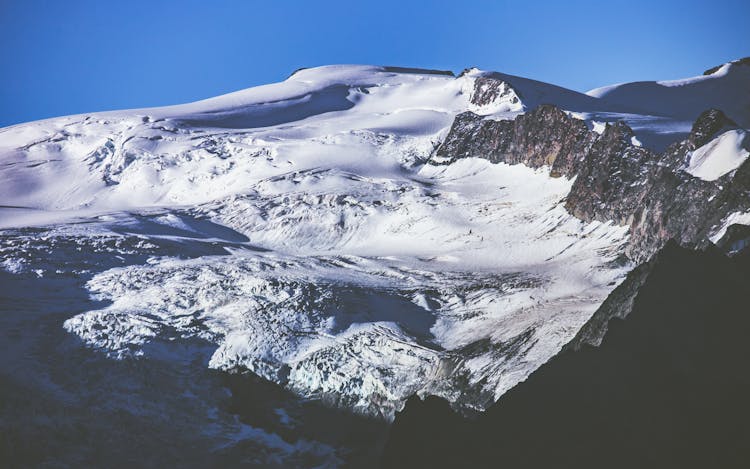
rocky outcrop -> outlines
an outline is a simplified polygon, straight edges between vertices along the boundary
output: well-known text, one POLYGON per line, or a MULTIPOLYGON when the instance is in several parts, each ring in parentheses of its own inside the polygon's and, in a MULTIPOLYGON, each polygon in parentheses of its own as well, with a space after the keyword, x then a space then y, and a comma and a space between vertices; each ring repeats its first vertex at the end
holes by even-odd
POLYGON ((693 126, 690 134, 687 140, 688 149, 693 150, 707 143, 723 130, 736 128, 737 124, 726 116, 722 111, 715 109, 709 109, 699 116, 693 126))
MULTIPOLYGON (((638 262, 644 261, 671 239, 686 247, 703 248, 709 244, 709 236, 730 213, 747 211, 750 207, 746 193, 750 186, 750 165, 744 164, 737 169, 714 181, 707 181, 693 176, 684 170, 688 162, 691 152, 704 145, 721 133, 736 126, 721 111, 709 110, 700 115, 687 139, 672 145, 662 154, 647 152, 633 166, 629 177, 622 177, 618 166, 609 164, 604 169, 597 159, 582 167, 587 169, 579 175, 568 198, 567 207, 574 214, 584 219, 611 219, 630 226, 630 238, 627 255, 638 262), (611 178, 620 178, 602 194, 609 194, 603 207, 592 206, 590 196, 602 193, 593 190, 586 172, 592 168, 599 172, 609 172, 611 178)), ((629 160, 633 150, 627 150, 622 155, 629 160)))
POLYGON ((432 158, 433 164, 446 164, 465 157, 480 157, 495 162, 526 165, 535 168, 550 167, 550 176, 576 178, 565 204, 570 213, 585 221, 610 221, 630 227, 630 239, 626 254, 636 262, 645 261, 672 238, 683 246, 702 247, 708 244, 708 237, 729 214, 750 209, 750 165, 746 163, 714 181, 705 181, 685 171, 691 152, 706 144, 723 132, 737 126, 719 110, 708 110, 700 115, 687 139, 673 144, 660 154, 639 145, 631 128, 622 122, 608 123, 601 134, 588 129, 584 121, 574 118, 553 105, 543 105, 512 120, 491 120, 468 111, 457 116, 449 133, 432 158))
POLYGON ((470 100, 471 104, 479 106, 486 106, 492 104, 498 100, 510 95, 510 99, 513 104, 518 103, 520 100, 513 89, 507 83, 489 78, 480 76, 473 80, 474 84, 473 91, 470 100))
POLYGON ((596 139, 596 133, 590 132, 583 121, 569 117, 565 112, 552 105, 543 105, 530 112, 519 116, 513 120, 489 120, 471 112, 462 113, 457 116, 447 137, 434 155, 433 162, 450 163, 461 158, 474 156, 484 158, 494 162, 503 162, 509 164, 524 164, 531 167, 549 166, 553 175, 573 176, 596 139))
POLYGON ((471 105, 470 110, 479 114, 490 114, 498 112, 518 112, 523 110, 524 106, 517 91, 509 84, 505 81, 483 76, 477 76, 472 81, 473 83, 470 95, 469 101, 471 105))
POLYGON ((673 144, 662 155, 634 145, 632 130, 623 123, 608 124, 580 165, 575 181, 566 201, 566 207, 571 214, 584 220, 612 221, 630 227, 630 239, 627 253, 630 258, 638 262, 646 260, 669 240, 674 239, 682 245, 694 247, 704 246, 712 229, 725 216, 744 205, 744 201, 738 200, 731 204, 722 206, 722 193, 742 184, 740 178, 735 185, 731 176, 711 182, 696 178, 683 170, 690 152, 711 139, 730 122, 720 111, 711 110, 702 114, 696 122, 690 135, 686 140, 673 144))

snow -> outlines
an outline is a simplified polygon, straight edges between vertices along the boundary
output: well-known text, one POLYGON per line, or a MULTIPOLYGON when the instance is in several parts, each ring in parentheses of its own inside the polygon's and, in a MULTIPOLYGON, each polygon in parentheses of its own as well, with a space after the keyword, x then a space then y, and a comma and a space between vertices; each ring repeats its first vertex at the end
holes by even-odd
POLYGON ((713 181, 733 171, 743 164, 750 154, 747 148, 750 144, 745 131, 739 130, 729 130, 691 153, 686 171, 692 175, 707 181, 713 181))
POLYGON ((397 170, 395 163, 378 159, 352 158, 345 150, 347 138, 355 146, 364 139, 423 137, 435 134, 450 125, 453 115, 466 107, 468 97, 460 94, 461 84, 451 77, 426 74, 396 74, 374 67, 327 67, 299 72, 286 81, 187 105, 119 113, 111 112, 95 116, 76 116, 37 122, 0 131, 0 140, 13 149, 3 153, 4 167, 0 175, 4 204, 47 210, 72 210, 86 208, 107 210, 133 207, 191 205, 246 191, 251 184, 264 177, 280 173, 285 165, 291 170, 309 169, 321 164, 334 165, 330 158, 339 158, 343 165, 354 161, 361 172, 397 170), (273 157, 282 147, 286 162, 273 157))
POLYGON ((530 79, 498 72, 486 72, 476 69, 472 69, 464 76, 469 78, 484 77, 493 78, 507 83, 521 100, 524 110, 530 110, 542 104, 553 104, 569 111, 589 111, 604 110, 600 105, 597 100, 585 94, 554 85, 530 79))
MULTIPOLYGON (((107 246, 107 258, 137 254, 141 260, 132 265, 88 267, 87 293, 103 305, 65 319, 63 328, 114 359, 165 357, 177 341, 201 340, 214 347, 206 366, 222 370, 247 369, 304 397, 325 399, 353 411, 389 418, 413 393, 441 395, 461 406, 481 409, 556 354, 620 282, 630 266, 617 264, 627 238, 627 228, 599 222, 584 223, 567 213, 562 202, 572 186, 570 179, 549 177, 549 168, 533 169, 468 158, 443 167, 425 164, 459 113, 472 109, 491 118, 510 118, 545 101, 561 105, 596 128, 619 117, 636 124, 638 141, 663 131, 673 136, 691 125, 679 119, 609 111, 603 100, 530 79, 474 70, 459 78, 427 71, 352 65, 299 70, 285 81, 184 105, 63 117, 0 129, 0 228, 17 243, 1 253, 4 272, 21 273, 31 252, 54 252, 58 242, 74 242, 83 253, 107 246), (470 103, 474 80, 483 75, 504 80, 498 100, 480 109, 470 103), (45 235, 23 234, 32 225, 45 235)), ((696 168, 701 171, 724 159, 732 144, 720 140, 696 168)), ((49 270, 58 269, 56 257, 50 256, 49 270)))
POLYGON ((714 243, 718 243, 724 236, 728 228, 733 224, 750 226, 750 212, 734 212, 730 214, 722 221, 720 226, 711 234, 709 239, 714 243))
MULTIPOLYGON (((572 182, 521 166, 493 165, 485 160, 467 159, 447 167, 422 166, 410 180, 430 181, 429 192, 423 187, 341 176, 339 172, 296 175, 291 186, 286 178, 265 183, 254 197, 197 208, 199 213, 213 212, 213 220, 246 235, 253 244, 272 249, 268 253, 240 250, 231 255, 190 260, 161 259, 146 265, 108 270, 94 277, 87 287, 99 299, 113 301, 106 309, 84 313, 66 321, 65 328, 116 358, 147 355, 150 346, 173 334, 204 339, 218 344, 208 366, 221 369, 245 368, 305 396, 336 395, 341 405, 367 414, 389 416, 413 393, 426 392, 455 398, 472 391, 456 387, 440 372, 450 353, 483 338, 498 344, 530 329, 537 342, 524 355, 486 367, 469 360, 458 369, 493 395, 499 395, 559 350, 626 271, 602 267, 619 254, 627 229, 599 223, 585 224, 567 214, 560 203, 572 182), (274 202, 283 193, 284 205, 274 202)), ((153 220, 170 227, 194 227, 196 223, 158 215, 153 220)), ((148 230, 162 237, 165 228, 148 230)), ((118 226, 132 226, 118 218, 118 226)))
POLYGON ((740 126, 746 128, 750 127, 750 87, 746 85, 750 80, 750 66, 738 64, 726 64, 712 74, 677 80, 661 81, 644 81, 607 86, 588 91, 587 95, 598 99, 610 111, 669 117, 679 120, 694 121, 701 112, 712 108, 720 109, 740 126))
POLYGON ((593 131, 601 135, 604 131, 606 127, 606 123, 597 121, 592 121, 593 129, 593 131))

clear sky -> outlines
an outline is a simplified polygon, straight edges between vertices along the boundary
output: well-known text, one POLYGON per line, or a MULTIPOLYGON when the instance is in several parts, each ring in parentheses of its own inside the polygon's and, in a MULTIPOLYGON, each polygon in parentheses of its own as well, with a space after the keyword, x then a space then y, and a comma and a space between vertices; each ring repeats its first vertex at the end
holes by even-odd
POLYGON ((676 1, 607 0, 589 1, 411 1, 407 0, 355 1, 222 1, 114 1, 84 1, 0 0, 0 126, 53 116, 113 109, 166 105, 192 101, 256 85, 282 80, 298 67, 338 63, 363 63, 459 70, 471 66, 529 77, 583 91, 615 82, 679 78, 697 75, 712 66, 750 54, 750 0, 676 1))

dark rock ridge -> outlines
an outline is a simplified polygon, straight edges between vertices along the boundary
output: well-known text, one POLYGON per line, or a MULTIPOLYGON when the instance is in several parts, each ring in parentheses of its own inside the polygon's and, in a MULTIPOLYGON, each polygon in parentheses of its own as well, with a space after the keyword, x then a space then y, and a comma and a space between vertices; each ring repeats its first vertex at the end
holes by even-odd
POLYGON ((543 105, 528 113, 520 115, 514 120, 489 120, 471 112, 465 112, 457 116, 446 138, 436 152, 437 161, 451 163, 461 158, 475 156, 487 159, 495 163, 522 164, 532 167, 550 166, 552 175, 574 175, 583 159, 589 152, 596 139, 597 134, 589 130, 583 121, 569 117, 565 112, 552 105, 543 105))
POLYGON ((441 70, 418 68, 411 67, 391 66, 382 66, 383 70, 387 72, 398 73, 407 73, 422 74, 441 75, 455 77, 454 72, 450 70, 441 70))
POLYGON ((670 243, 649 262, 632 273, 581 331, 578 338, 566 349, 510 391, 484 413, 470 421, 453 412, 446 401, 433 397, 423 401, 413 397, 396 417, 381 462, 384 467, 532 467, 583 468, 746 467, 750 457, 750 403, 746 397, 750 391, 750 375, 743 372, 750 355, 750 345, 745 337, 750 326, 745 282, 750 274, 750 256, 741 254, 730 259, 717 250, 691 251, 670 243), (602 341, 599 332, 601 324, 610 324, 602 341), (587 344, 591 342, 602 342, 598 348, 587 344), (618 319, 630 310, 627 320, 618 319))
POLYGON ((512 120, 490 120, 470 112, 458 114, 445 140, 436 151, 431 161, 435 164, 451 163, 459 159, 472 156, 509 164, 523 164, 533 168, 548 166, 553 177, 576 178, 566 201, 566 208, 571 214, 585 221, 610 221, 631 227, 627 256, 637 262, 645 261, 671 238, 685 246, 701 248, 709 244, 708 237, 728 214, 750 209, 750 165, 747 161, 736 170, 713 181, 705 181, 684 171, 691 152, 707 143, 723 132, 738 127, 719 110, 711 109, 699 115, 687 139, 673 144, 660 154, 638 145, 631 128, 620 122, 606 125, 601 135, 589 129, 584 121, 574 118, 553 105, 543 105, 512 120))
POLYGON ((508 84, 503 81, 481 76, 474 79, 474 82, 470 102, 477 106, 484 106, 492 104, 497 100, 506 97, 511 103, 516 104, 520 102, 517 91, 508 84))
MULTIPOLYGON (((441 75, 455 77, 454 71, 448 70, 439 70, 410 67, 392 66, 382 66, 383 71, 394 73, 408 73, 432 75, 441 75)), ((301 71, 307 70, 311 67, 300 67, 293 71, 287 78, 288 79, 294 76, 301 71)))

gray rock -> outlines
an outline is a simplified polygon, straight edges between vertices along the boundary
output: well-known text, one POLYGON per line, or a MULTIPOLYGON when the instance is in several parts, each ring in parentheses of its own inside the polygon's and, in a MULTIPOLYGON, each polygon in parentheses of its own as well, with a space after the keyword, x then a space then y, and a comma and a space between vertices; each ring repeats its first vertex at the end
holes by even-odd
MULTIPOLYGON (((465 157, 481 157, 497 163, 522 164, 535 168, 549 166, 551 176, 576 178, 564 205, 570 213, 585 221, 610 221, 630 227, 630 241, 625 254, 638 263, 648 259, 671 239, 686 247, 702 248, 709 244, 708 237, 728 214, 750 209, 750 167, 748 163, 714 181, 706 181, 695 177, 684 171, 690 152, 737 125, 720 111, 713 109, 703 112, 696 121, 688 138, 673 144, 660 154, 634 144, 632 129, 622 122, 607 124, 601 135, 589 130, 583 121, 572 117, 553 105, 543 105, 512 120, 491 120, 468 111, 457 116, 446 138, 430 160, 434 164, 448 164, 465 157)), ((477 99, 493 99, 488 95, 477 99)))

